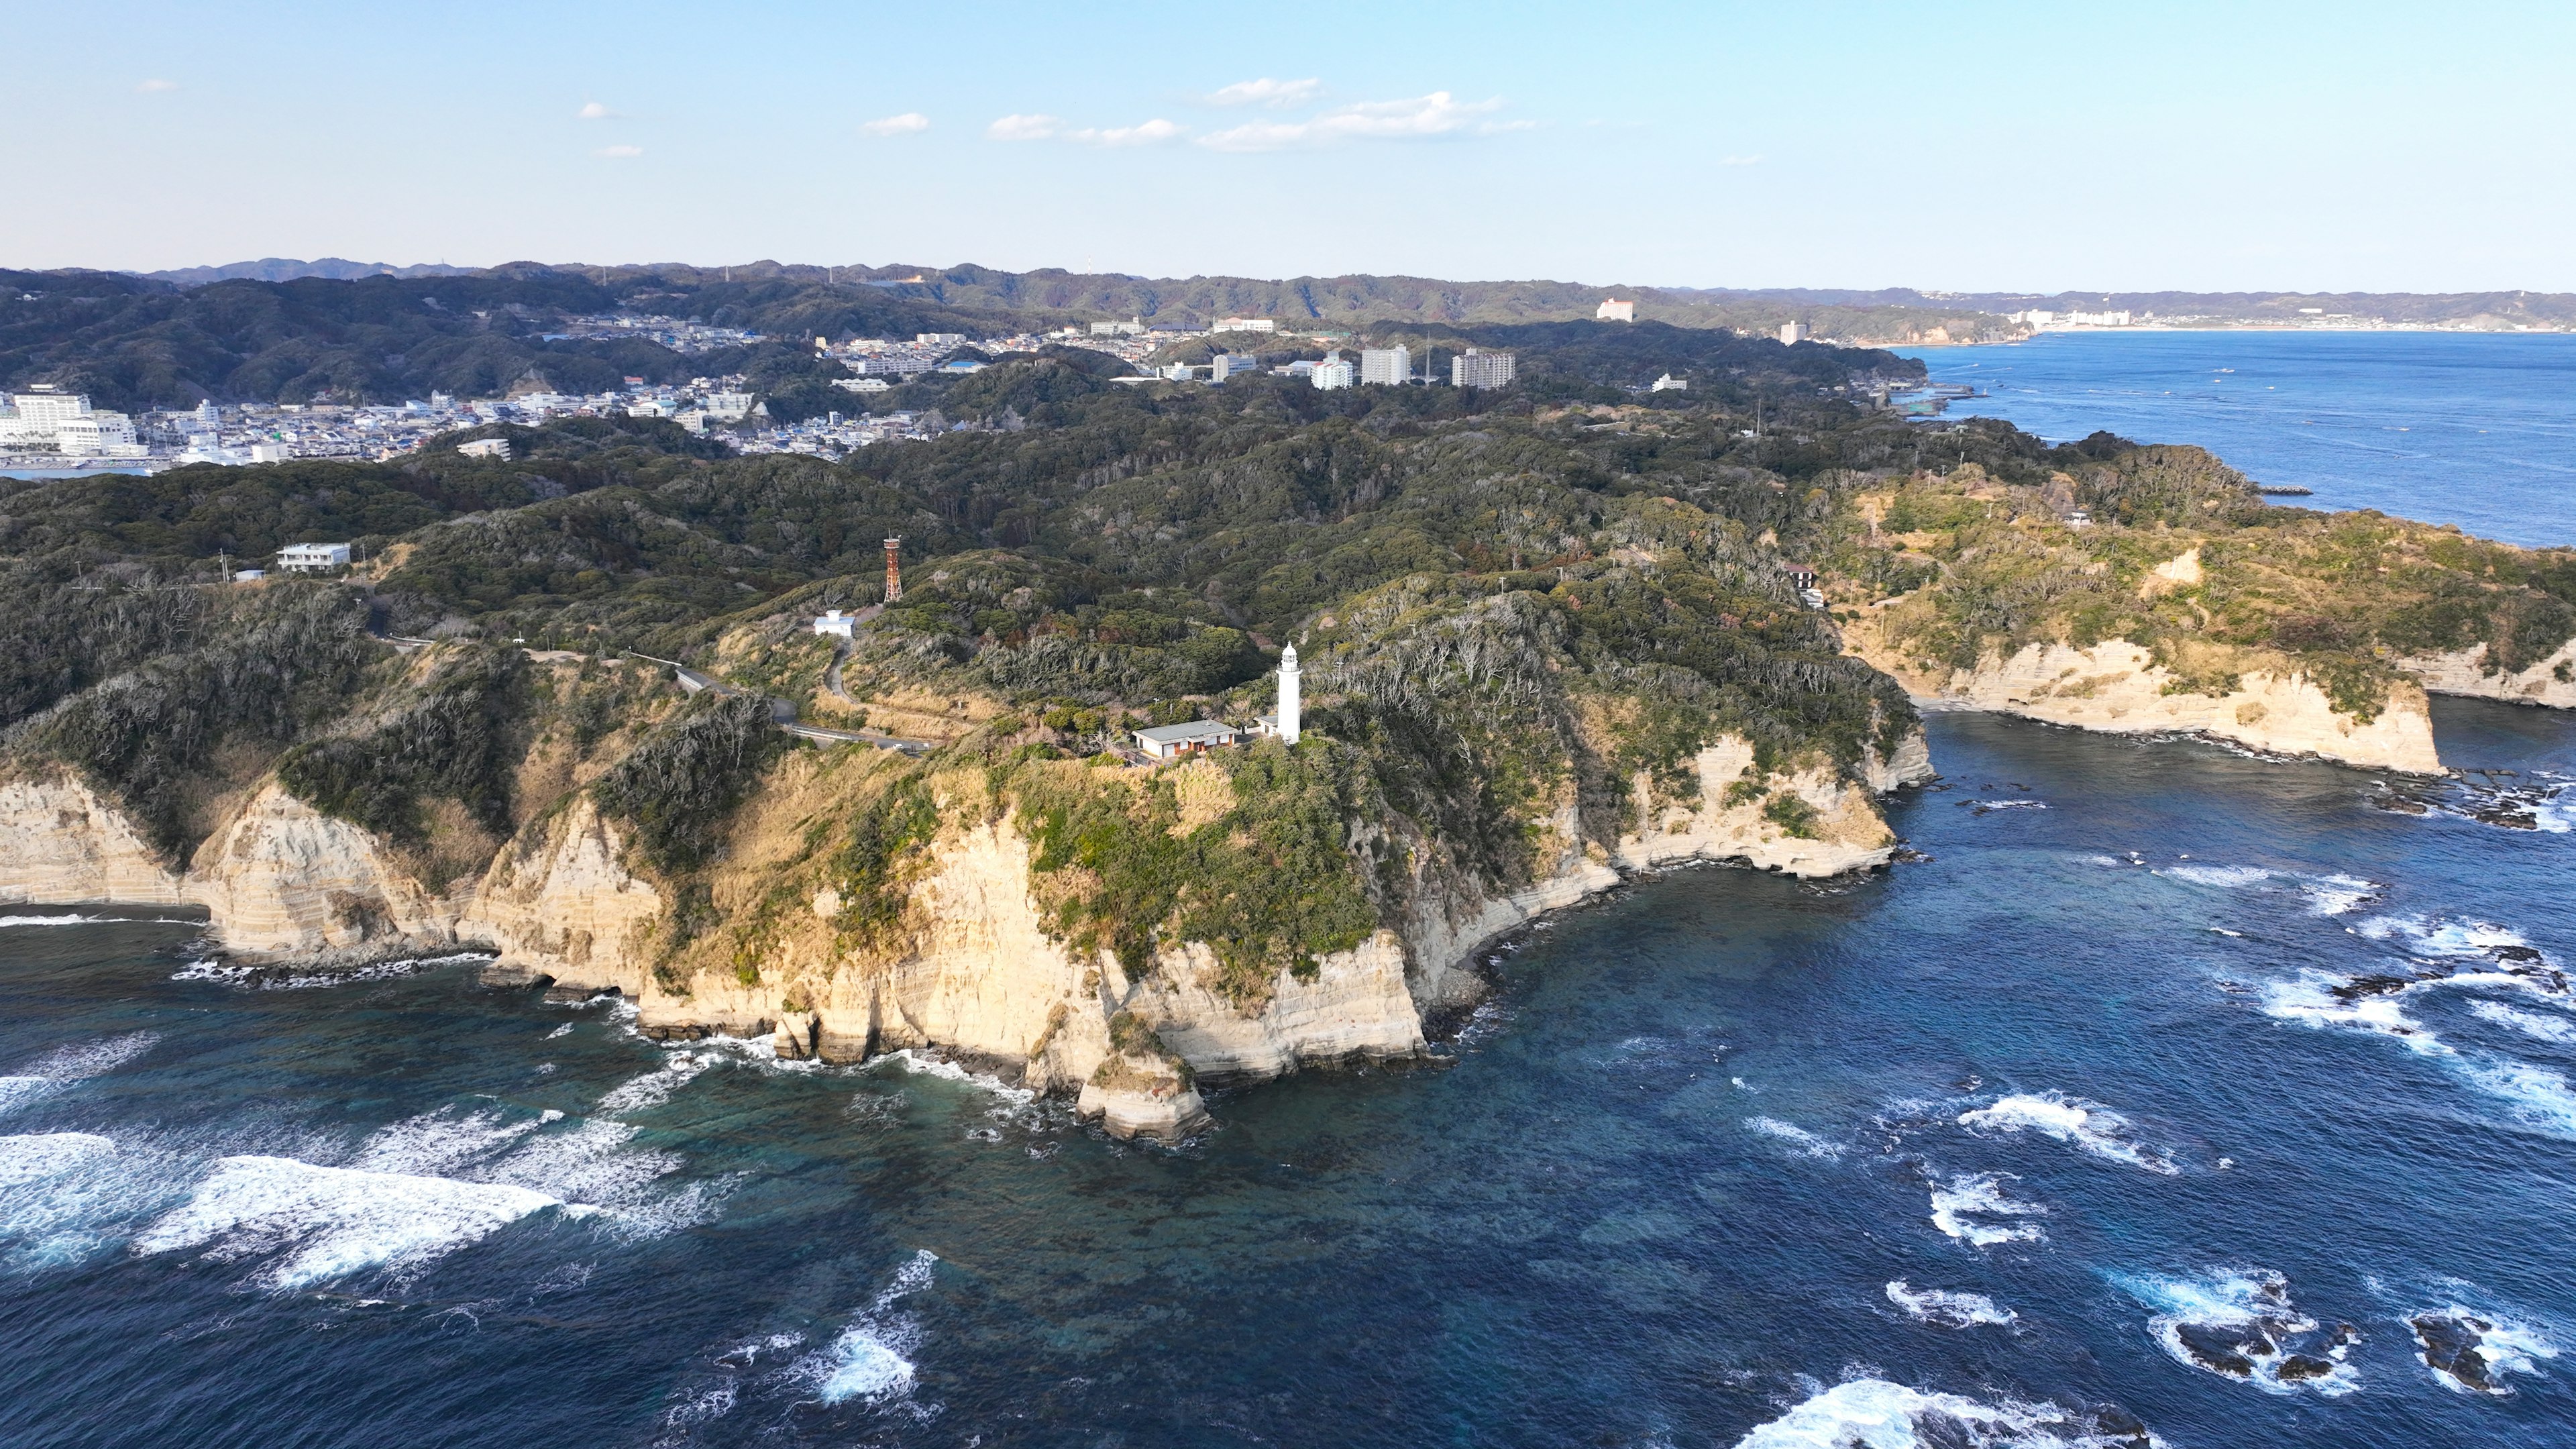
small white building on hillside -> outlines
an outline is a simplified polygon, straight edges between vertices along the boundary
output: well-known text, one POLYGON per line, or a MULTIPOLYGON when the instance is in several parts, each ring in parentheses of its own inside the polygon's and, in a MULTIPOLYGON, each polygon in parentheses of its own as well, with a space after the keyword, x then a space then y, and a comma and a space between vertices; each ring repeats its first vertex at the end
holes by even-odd
POLYGON ((353 547, 347 543, 301 543, 287 546, 279 551, 278 568, 291 571, 318 571, 350 565, 353 547))
POLYGON ((1137 747, 1144 753, 1158 760, 1171 760, 1219 746, 1231 746, 1238 742, 1239 732, 1231 726, 1216 721, 1201 720, 1186 723, 1142 729, 1134 732, 1137 747))
POLYGON ((1596 320, 1614 320, 1624 322, 1635 321, 1635 300, 1606 299, 1601 302, 1596 310, 1596 320))
POLYGON ((834 607, 812 620, 813 634, 820 636, 834 636, 845 639, 853 638, 857 617, 834 607))

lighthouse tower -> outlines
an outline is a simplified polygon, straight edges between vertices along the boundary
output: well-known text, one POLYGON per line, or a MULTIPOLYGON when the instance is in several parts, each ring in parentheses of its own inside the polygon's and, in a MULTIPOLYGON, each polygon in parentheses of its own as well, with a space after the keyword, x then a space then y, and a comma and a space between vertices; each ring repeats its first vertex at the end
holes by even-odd
POLYGON ((1277 677, 1277 717, 1279 737, 1288 745, 1294 746, 1300 738, 1300 669, 1295 648, 1292 642, 1284 650, 1277 677))

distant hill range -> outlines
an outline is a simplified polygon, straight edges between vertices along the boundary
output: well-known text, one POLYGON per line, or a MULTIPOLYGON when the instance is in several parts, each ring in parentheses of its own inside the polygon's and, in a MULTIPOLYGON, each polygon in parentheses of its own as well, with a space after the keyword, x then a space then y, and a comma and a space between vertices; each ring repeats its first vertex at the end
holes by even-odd
POLYGON ((401 266, 329 257, 308 261, 271 257, 254 261, 130 274, 189 287, 234 280, 282 282, 314 277, 342 281, 382 275, 403 278, 471 275, 480 269, 433 264, 401 266))
POLYGON ((629 376, 665 381, 741 372, 765 390, 825 380, 808 341, 955 332, 973 339, 1129 318, 1193 329, 1229 318, 1272 318, 1283 331, 1393 337, 1591 321, 1606 300, 1632 304, 1634 321, 1770 335, 1799 322, 1814 339, 1866 347, 2020 340, 2033 329, 2010 313, 2127 311, 2140 320, 2207 326, 2405 325, 2499 330, 2576 328, 2576 295, 2522 292, 2461 294, 2157 293, 1964 294, 1914 290, 1754 289, 1601 286, 1544 280, 1460 281, 1401 276, 1154 278, 1045 269, 1018 273, 974 265, 835 267, 761 261, 728 266, 511 263, 491 268, 273 259, 145 274, 80 270, 0 271, 0 389, 46 380, 77 388, 120 410, 222 401, 398 401, 439 391, 483 397, 530 378, 566 391, 596 391, 629 376), (642 339, 576 340, 562 336, 566 319, 604 314, 659 315, 763 334, 760 342, 687 358, 642 339))

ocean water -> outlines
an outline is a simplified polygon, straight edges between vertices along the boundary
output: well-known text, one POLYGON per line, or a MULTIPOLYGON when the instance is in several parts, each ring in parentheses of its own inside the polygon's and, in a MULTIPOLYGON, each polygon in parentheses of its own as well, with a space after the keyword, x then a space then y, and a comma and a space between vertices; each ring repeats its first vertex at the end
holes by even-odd
POLYGON ((2557 972, 2576 958, 2574 724, 2563 716, 2448 700, 2437 707, 2445 758, 2510 771, 2538 829, 2476 823, 2458 786, 2401 815, 2367 773, 1957 714, 1930 722, 1941 785, 1900 796, 1894 821, 1930 861, 1827 884, 1714 867, 1649 878, 1496 954, 1497 992, 1437 1068, 1314 1073, 1218 1097, 1219 1129, 1176 1151, 1115 1144, 1041 1102, 930 1061, 804 1068, 740 1045, 654 1046, 613 1006, 571 1008, 479 989, 465 963, 285 991, 191 967, 194 929, 149 910, 18 908, 0 932, 0 1443, 20 1446, 1027 1445, 2051 1445, 2140 1423, 2168 1446, 2563 1445, 2576 1441, 2576 1004, 2557 972), (2492 1395, 2436 1376, 2406 1320, 2433 1312, 2481 1321, 2492 1395), (2265 1328, 2242 1377, 2194 1364, 2186 1348, 2265 1328))
POLYGON ((2054 441, 2072 440, 2101 427, 2142 442, 2199 443, 2263 484, 2310 486, 2316 496, 2278 501, 2327 509, 2372 508, 2529 546, 2576 545, 2576 335, 2284 331, 2052 333, 2018 345, 1897 350, 1926 361, 1933 381, 1976 385, 1993 396, 1951 403, 1949 417, 1996 415, 2054 441))

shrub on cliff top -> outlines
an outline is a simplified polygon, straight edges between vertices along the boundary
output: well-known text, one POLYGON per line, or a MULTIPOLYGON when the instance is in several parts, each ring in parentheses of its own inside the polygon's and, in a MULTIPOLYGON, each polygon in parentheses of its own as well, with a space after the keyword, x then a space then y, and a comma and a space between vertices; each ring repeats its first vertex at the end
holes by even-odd
POLYGON ((529 670, 521 650, 472 647, 442 662, 390 712, 358 732, 295 747, 278 764, 278 781, 291 793, 326 814, 345 819, 402 843, 416 842, 426 833, 421 807, 424 796, 455 800, 480 827, 500 837, 512 828, 511 771, 518 757, 511 735, 527 701, 529 670))
POLYGON ((1032 864, 1058 934, 1081 952, 1110 948, 1131 976, 1151 971, 1161 947, 1204 941, 1219 960, 1217 989, 1240 1006, 1257 1006, 1269 999, 1281 970, 1312 980, 1321 956, 1361 944, 1379 924, 1362 884, 1360 862, 1344 845, 1357 780, 1350 764, 1326 741, 1293 751, 1272 742, 1219 757, 1234 797, 1223 813, 1194 825, 1184 821, 1176 771, 1111 774, 1064 762, 1025 761, 1000 781, 1037 848, 1032 864))
POLYGON ((716 855, 725 819, 749 794, 762 769, 785 747, 785 736, 772 727, 767 701, 748 695, 723 696, 701 693, 681 715, 654 730, 593 788, 602 813, 629 826, 637 847, 654 867, 673 874, 695 869, 716 855))

